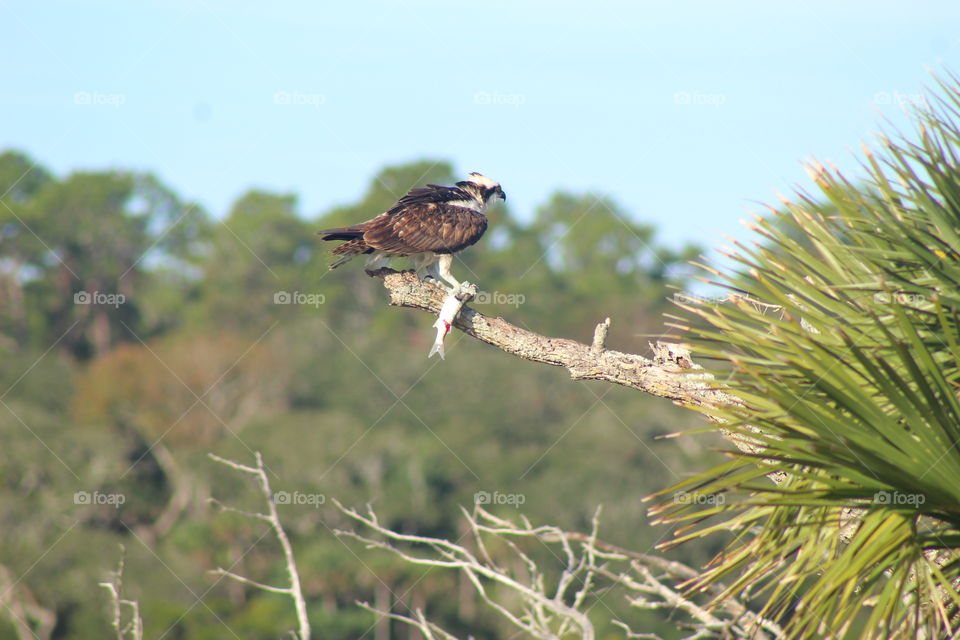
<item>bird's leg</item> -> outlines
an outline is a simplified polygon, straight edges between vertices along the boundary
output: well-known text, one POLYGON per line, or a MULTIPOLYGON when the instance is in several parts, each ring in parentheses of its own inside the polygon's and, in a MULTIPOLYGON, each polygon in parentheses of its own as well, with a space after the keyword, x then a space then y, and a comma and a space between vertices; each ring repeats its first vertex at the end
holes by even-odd
POLYGON ((389 265, 390 260, 389 256, 386 256, 379 252, 375 252, 368 257, 366 261, 365 268, 368 272, 376 271, 389 265))
POLYGON ((440 254, 437 265, 440 277, 444 280, 452 285, 451 293, 456 295, 461 291, 463 284, 452 275, 450 269, 452 265, 453 258, 453 254, 440 254))
POLYGON ((421 253, 411 257, 414 264, 414 268, 417 275, 422 281, 429 277, 439 281, 439 276, 436 271, 436 266, 435 264, 436 256, 425 253, 421 253))
POLYGON ((437 262, 431 262, 426 269, 427 276, 435 282, 440 282, 441 278, 440 274, 438 270, 438 266, 437 262))

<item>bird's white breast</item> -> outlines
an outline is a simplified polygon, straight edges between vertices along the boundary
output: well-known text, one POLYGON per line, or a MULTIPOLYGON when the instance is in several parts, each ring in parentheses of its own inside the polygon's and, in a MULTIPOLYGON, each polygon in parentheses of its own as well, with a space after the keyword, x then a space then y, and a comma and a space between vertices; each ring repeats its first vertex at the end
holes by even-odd
POLYGON ((444 205, 461 207, 470 209, 477 212, 482 212, 483 208, 484 208, 482 204, 477 201, 473 199, 467 200, 459 200, 451 201, 444 203, 444 205))

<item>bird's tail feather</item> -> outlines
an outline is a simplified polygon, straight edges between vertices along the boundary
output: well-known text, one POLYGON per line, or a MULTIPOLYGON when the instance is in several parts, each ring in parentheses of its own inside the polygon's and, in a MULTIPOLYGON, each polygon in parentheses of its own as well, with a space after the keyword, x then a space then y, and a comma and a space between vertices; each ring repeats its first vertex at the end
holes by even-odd
POLYGON ((332 270, 348 262, 354 258, 358 254, 354 253, 349 253, 351 254, 341 255, 329 265, 329 270, 332 270))
POLYGON ((363 240, 364 225, 356 225, 351 227, 329 229, 317 232, 324 241, 335 240, 347 240, 344 243, 334 248, 332 252, 336 257, 329 267, 332 270, 348 262, 356 256, 372 251, 363 240))
POLYGON ((371 250, 365 243, 361 236, 350 240, 334 248, 332 252, 336 258, 330 266, 331 270, 349 261, 356 256, 370 252, 371 250))
POLYGON ((362 225, 356 225, 351 227, 335 228, 319 231, 317 233, 324 241, 337 240, 351 240, 362 236, 364 231, 362 225))

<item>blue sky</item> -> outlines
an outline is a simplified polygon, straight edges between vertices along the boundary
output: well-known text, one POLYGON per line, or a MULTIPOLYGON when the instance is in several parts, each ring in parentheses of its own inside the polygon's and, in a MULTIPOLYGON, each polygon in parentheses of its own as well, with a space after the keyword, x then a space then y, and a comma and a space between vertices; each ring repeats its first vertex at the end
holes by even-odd
POLYGON ((610 193, 630 214, 659 226, 663 240, 716 246, 726 232, 744 236, 738 223, 753 200, 774 201, 773 193, 808 183, 800 162, 814 155, 852 170, 857 166, 851 152, 889 117, 894 125, 907 123, 899 105, 913 101, 931 81, 927 70, 960 69, 960 3, 859 1, 741 2, 471 2, 404 0, 373 2, 108 1, 0 2, 4 80, 0 85, 0 147, 20 147, 57 172, 113 167, 152 170, 181 194, 220 216, 237 196, 252 186, 297 193, 305 216, 357 198, 382 165, 428 157, 451 159, 460 171, 480 171, 502 182, 514 212, 523 219, 556 188, 610 193))

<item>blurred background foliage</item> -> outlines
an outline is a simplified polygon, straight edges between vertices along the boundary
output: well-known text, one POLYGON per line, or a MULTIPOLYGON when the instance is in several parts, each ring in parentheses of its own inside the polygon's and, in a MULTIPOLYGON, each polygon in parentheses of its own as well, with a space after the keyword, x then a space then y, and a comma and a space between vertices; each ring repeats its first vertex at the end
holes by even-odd
MULTIPOLYGON (((523 495, 523 512, 532 519, 583 531, 603 503, 603 538, 643 552, 669 533, 648 525, 641 498, 717 461, 710 439, 657 441, 654 437, 699 423, 696 415, 622 388, 570 382, 565 372, 522 362, 454 333, 444 362, 425 359, 433 334, 429 316, 388 308, 381 287, 355 263, 331 273, 315 230, 370 218, 415 185, 453 182, 460 173, 447 162, 426 160, 383 168, 356 201, 313 216, 299 210, 296 195, 252 190, 217 217, 175 193, 154 176, 122 171, 80 172, 59 178, 23 152, 0 153, 0 418, 5 440, 0 452, 0 564, 21 578, 8 592, 56 613, 55 638, 104 638, 108 632, 107 593, 99 587, 126 548, 125 588, 143 607, 147 638, 274 638, 293 626, 293 612, 284 598, 219 579, 208 572, 219 565, 262 581, 283 579, 279 554, 264 526, 211 508, 209 497, 243 508, 258 509, 255 487, 206 458, 209 451, 250 464, 253 451, 262 450, 275 490, 324 496, 324 505, 290 504, 279 507, 294 543, 318 638, 411 638, 408 628, 380 623, 353 604, 357 600, 427 608, 445 627, 481 638, 504 637, 497 618, 472 602, 469 586, 339 540, 330 531, 341 523, 331 498, 353 506, 372 502, 388 527, 457 540, 459 505, 471 506, 478 491, 523 495), (123 495, 123 505, 87 504, 78 495, 123 495), (322 304, 282 304, 285 295, 322 304)), ((685 287, 696 248, 669 249, 658 244, 654 226, 638 222, 606 194, 555 192, 527 222, 496 208, 487 237, 459 260, 454 272, 499 296, 479 309, 549 335, 589 340, 596 322, 612 316, 610 348, 645 353, 649 336, 660 334, 671 287, 685 287)), ((673 557, 697 565, 720 548, 720 540, 679 548, 673 557)), ((672 623, 651 616, 650 628, 670 638, 672 623)), ((13 624, 0 620, 0 638, 16 637, 13 624)), ((595 607, 599 622, 623 602, 595 607)))

